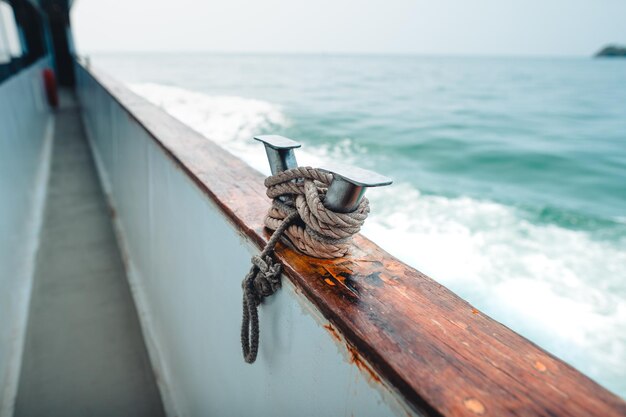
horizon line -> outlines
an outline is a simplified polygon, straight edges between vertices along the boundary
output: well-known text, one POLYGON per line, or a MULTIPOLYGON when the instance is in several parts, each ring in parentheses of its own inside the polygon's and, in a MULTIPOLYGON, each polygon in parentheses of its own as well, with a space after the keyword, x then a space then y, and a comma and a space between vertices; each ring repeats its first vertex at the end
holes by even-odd
POLYGON ((530 54, 522 53, 518 54, 512 53, 464 53, 414 52, 355 52, 335 51, 331 52, 325 51, 236 51, 214 50, 172 50, 168 49, 162 50, 123 50, 105 49, 99 50, 95 49, 90 51, 78 51, 76 55, 103 54, 204 54, 227 55, 297 55, 320 56, 388 56, 409 57, 413 56, 434 57, 468 57, 501 58, 593 58, 595 53, 585 54, 546 54, 536 53, 530 54))

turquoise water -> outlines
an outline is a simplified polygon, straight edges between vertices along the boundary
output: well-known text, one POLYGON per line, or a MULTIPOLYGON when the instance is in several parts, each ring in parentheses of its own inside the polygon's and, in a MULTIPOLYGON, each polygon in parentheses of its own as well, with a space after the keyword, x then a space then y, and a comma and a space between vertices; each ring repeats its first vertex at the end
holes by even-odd
POLYGON ((428 57, 413 56, 127 55, 94 55, 93 62, 260 170, 267 170, 263 150, 249 139, 255 133, 279 133, 303 142, 300 162, 341 161, 378 171, 395 179, 395 186, 369 192, 374 212, 363 232, 404 261, 431 275, 485 312, 559 356, 621 396, 626 396, 626 60, 428 57))

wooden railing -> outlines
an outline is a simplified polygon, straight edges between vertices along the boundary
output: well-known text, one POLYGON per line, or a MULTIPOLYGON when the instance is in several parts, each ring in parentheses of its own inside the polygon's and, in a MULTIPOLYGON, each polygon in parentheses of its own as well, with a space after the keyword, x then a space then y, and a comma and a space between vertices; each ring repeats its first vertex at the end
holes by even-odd
MULTIPOLYGON (((349 360, 374 387, 398 397, 403 405, 395 411, 428 416, 510 416, 626 416, 626 403, 575 369, 481 312, 431 278, 401 262, 360 234, 354 240, 354 251, 349 257, 336 260, 323 260, 307 257, 279 245, 277 255, 284 266, 285 277, 292 283, 294 296, 302 296, 313 309, 313 315, 321 314, 327 338, 338 344, 349 360)), ((79 88, 81 101, 88 109, 90 100, 103 100, 91 92, 97 83, 158 148, 227 220, 230 227, 258 249, 267 241, 269 234, 261 225, 270 201, 266 198, 261 175, 241 161, 202 136, 145 101, 114 80, 96 70, 79 67, 79 88)), ((241 279, 249 264, 245 258, 242 265, 232 264, 233 276, 216 276, 212 280, 226 280, 234 295, 238 292, 241 279)), ((89 129, 114 130, 116 117, 105 117, 99 123, 95 108, 84 116, 89 129)), ((262 322, 262 351, 285 330, 272 322, 262 322)), ((279 356, 259 366, 268 379, 283 358, 279 356)), ((307 383, 308 390, 344 390, 343 385, 329 387, 307 383)), ((179 216, 191 216, 183 201, 173 204, 179 216)), ((136 141, 123 126, 120 131, 124 141, 136 141)), ((268 314, 274 306, 262 305, 261 315, 268 314)), ((301 381, 308 381, 315 376, 303 373, 299 377, 301 381)), ((96 138, 96 146, 107 146, 104 139, 96 138)), ((312 361, 305 355, 296 357, 296 361, 312 361)), ((236 323, 240 317, 228 317, 229 324, 236 323)), ((224 297, 223 303, 233 303, 228 297, 224 297)), ((115 208, 117 217, 125 215, 115 208)), ((123 181, 132 182, 133 178, 125 177, 123 181)), ((171 245, 185 245, 181 241, 171 245)), ((135 175, 127 170, 124 175, 135 175)))

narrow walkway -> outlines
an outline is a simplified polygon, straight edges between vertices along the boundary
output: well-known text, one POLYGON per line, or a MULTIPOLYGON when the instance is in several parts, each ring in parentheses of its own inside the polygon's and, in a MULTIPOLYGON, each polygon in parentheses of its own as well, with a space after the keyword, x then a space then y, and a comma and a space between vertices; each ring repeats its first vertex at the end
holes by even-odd
POLYGON ((62 97, 62 108, 57 112, 52 163, 45 215, 37 261, 25 347, 15 412, 15 416, 65 416, 163 416, 163 408, 146 349, 104 196, 101 190, 85 136, 78 109, 71 94, 65 93, 62 97))

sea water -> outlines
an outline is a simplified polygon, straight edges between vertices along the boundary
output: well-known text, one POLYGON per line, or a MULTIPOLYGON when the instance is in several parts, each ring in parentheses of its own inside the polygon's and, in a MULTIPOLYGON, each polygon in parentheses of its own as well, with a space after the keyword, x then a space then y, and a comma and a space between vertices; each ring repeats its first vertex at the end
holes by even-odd
POLYGON ((571 364, 620 396, 626 397, 626 60, 393 56, 150 54, 112 54, 92 56, 92 61, 142 95, 264 173, 269 171, 262 146, 251 139, 253 135, 273 133, 296 139, 304 145, 296 154, 300 163, 315 166, 324 161, 346 163, 377 171, 395 179, 394 186, 367 191, 373 211, 362 232, 388 251, 442 283, 481 310, 571 364))

